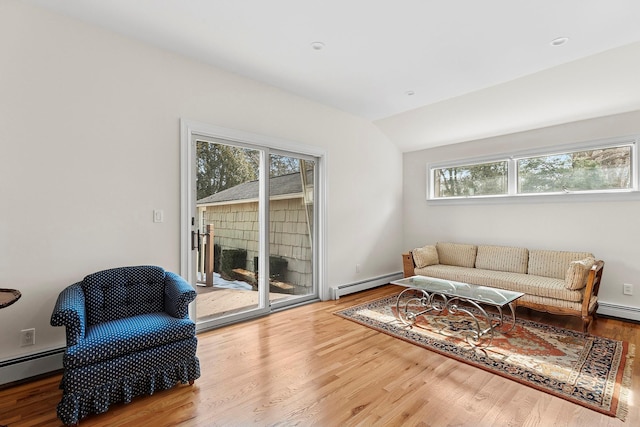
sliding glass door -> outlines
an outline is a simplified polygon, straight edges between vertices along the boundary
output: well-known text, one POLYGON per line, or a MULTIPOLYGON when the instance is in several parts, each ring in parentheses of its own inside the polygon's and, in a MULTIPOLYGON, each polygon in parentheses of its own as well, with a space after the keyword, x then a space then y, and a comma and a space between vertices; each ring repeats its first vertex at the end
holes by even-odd
POLYGON ((189 170, 192 182, 182 188, 190 188, 188 200, 190 247, 186 248, 183 257, 189 267, 188 275, 198 294, 195 304, 192 308, 199 330, 206 329, 266 314, 272 311, 319 298, 318 262, 317 251, 319 240, 317 225, 319 221, 318 207, 319 157, 242 140, 222 138, 204 134, 191 133, 189 170))

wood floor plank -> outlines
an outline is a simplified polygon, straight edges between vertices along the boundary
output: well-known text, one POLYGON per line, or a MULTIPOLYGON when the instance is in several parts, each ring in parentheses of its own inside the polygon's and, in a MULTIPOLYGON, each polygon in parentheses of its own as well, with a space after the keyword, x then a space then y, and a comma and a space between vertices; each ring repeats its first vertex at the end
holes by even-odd
MULTIPOLYGON (((640 424, 640 368, 637 362, 633 374, 633 403, 626 423, 473 367, 338 317, 333 312, 352 305, 397 293, 398 287, 390 285, 343 297, 339 300, 312 304, 276 313, 266 317, 201 333, 199 339, 198 354, 202 367, 202 376, 193 386, 183 385, 148 396, 137 397, 128 405, 113 405, 107 413, 91 416, 81 421, 81 426, 207 426, 369 426, 373 425, 452 426, 578 426, 627 427, 640 424)), ((0 425, 19 426, 58 426, 55 409, 61 395, 58 385, 60 375, 53 376, 0 390, 0 425)), ((590 332, 640 345, 640 325, 613 319, 599 318, 590 332)), ((579 330, 581 326, 579 319, 548 315, 520 308, 518 316, 579 330)))

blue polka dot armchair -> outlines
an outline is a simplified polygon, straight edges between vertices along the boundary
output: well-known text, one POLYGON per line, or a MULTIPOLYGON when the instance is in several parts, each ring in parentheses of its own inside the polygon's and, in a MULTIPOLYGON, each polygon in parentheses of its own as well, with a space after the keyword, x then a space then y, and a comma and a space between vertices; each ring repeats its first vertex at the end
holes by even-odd
POLYGON ((60 386, 64 394, 57 408, 58 417, 67 425, 73 425, 88 414, 106 412, 112 403, 121 402, 129 403, 133 397, 172 387, 179 383, 191 383, 200 376, 200 367, 196 352, 195 324, 188 317, 188 304, 195 299, 196 293, 190 284, 177 275, 155 266, 139 266, 109 269, 92 274, 63 290, 58 297, 51 319, 51 326, 65 326, 67 346, 63 359, 64 371, 60 386))

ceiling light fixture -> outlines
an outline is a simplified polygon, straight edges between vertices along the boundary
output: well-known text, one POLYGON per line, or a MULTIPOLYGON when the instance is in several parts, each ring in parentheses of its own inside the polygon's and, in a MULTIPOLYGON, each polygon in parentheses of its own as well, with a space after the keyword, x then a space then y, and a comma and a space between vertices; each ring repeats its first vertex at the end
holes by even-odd
POLYGON ((326 45, 322 42, 318 41, 311 43, 311 47, 315 50, 322 50, 325 46, 326 45))
POLYGON ((559 46, 563 45, 569 41, 569 38, 567 37, 558 37, 551 41, 550 44, 553 46, 559 46))
POLYGON ((415 92, 411 90, 407 91, 404 93, 408 96, 412 96, 415 95, 415 92))

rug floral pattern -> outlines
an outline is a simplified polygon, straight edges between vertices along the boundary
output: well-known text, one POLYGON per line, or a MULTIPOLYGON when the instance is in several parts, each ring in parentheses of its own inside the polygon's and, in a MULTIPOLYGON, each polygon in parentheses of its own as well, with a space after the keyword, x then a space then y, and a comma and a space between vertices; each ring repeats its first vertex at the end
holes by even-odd
POLYGON ((424 315, 419 317, 414 325, 409 327, 399 321, 395 315, 396 296, 392 296, 338 311, 337 315, 444 355, 503 376, 608 415, 624 420, 627 415, 631 373, 635 348, 627 343, 521 319, 517 321, 514 329, 508 333, 496 333, 490 346, 484 349, 471 347, 455 330, 464 330, 469 319, 456 315, 424 315))

